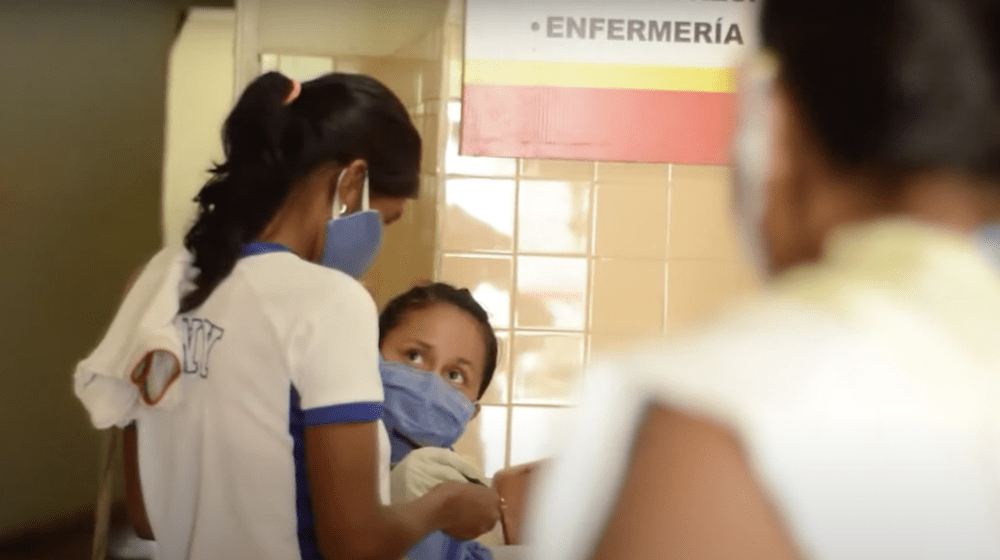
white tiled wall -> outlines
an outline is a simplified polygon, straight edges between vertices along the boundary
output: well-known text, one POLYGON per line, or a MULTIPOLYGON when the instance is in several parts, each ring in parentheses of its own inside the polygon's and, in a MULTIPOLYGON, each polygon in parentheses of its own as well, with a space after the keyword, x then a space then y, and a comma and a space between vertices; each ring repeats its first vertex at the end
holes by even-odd
POLYGON ((505 359, 483 403, 483 412, 459 444, 459 450, 482 459, 487 471, 543 458, 546 449, 543 437, 571 405, 571 391, 585 365, 599 355, 639 339, 654 337, 709 314, 735 295, 757 286, 737 257, 729 215, 729 169, 713 167, 467 157, 458 154, 461 113, 462 18, 460 0, 454 3, 443 36, 448 97, 445 124, 448 135, 443 158, 443 186, 439 198, 439 275, 442 280, 469 287, 489 311, 501 339, 505 359))

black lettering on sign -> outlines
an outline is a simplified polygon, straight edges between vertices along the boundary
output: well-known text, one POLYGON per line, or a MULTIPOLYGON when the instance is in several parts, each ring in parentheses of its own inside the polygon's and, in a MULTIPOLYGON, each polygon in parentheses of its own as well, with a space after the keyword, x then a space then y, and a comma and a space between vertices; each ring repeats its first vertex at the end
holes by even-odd
POLYGON ((637 35, 639 41, 645 41, 645 22, 641 20, 628 20, 628 41, 633 41, 637 35))
POLYGON ((687 43, 691 42, 690 34, 691 30, 691 22, 675 22, 674 31, 674 42, 687 43))
POLYGON ((624 32, 625 20, 621 19, 608 19, 608 40, 625 40, 624 32))
POLYGON ((649 36, 649 41, 664 41, 668 42, 671 41, 671 22, 667 21, 661 22, 650 20, 648 32, 649 36))
POLYGON ((204 379, 209 375, 209 363, 210 354, 216 343, 223 338, 224 329, 205 319, 183 317, 182 324, 183 370, 185 374, 198 375, 204 379))
POLYGON ((712 27, 711 23, 700 22, 695 23, 695 43, 699 43, 704 42, 710 44, 712 43, 711 37, 712 27))
MULTIPOLYGON (((711 45, 745 44, 742 33, 738 23, 727 24, 721 16, 715 22, 707 21, 665 21, 593 17, 557 16, 546 16, 546 37, 556 39, 575 39, 621 41, 692 43, 711 45)), ((753 2, 757 0, 709 0, 713 1, 737 1, 753 2)), ((537 22, 530 25, 533 30, 538 30, 540 26, 537 22)))
POLYGON ((744 43, 739 26, 736 24, 732 24, 730 27, 725 40, 725 44, 729 44, 731 42, 738 42, 738 44, 743 45, 744 43))
POLYGON ((547 19, 547 37, 552 38, 562 38, 564 18, 560 17, 549 16, 547 19))
POLYGON ((590 18, 589 22, 590 22, 589 28, 590 34, 589 38, 595 40, 597 33, 604 31, 605 18, 590 18))

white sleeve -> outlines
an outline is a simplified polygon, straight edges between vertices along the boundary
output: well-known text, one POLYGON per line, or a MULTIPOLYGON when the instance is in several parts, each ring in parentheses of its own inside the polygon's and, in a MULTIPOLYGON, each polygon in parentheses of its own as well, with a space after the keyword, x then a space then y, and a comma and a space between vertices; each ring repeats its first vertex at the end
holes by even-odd
POLYGON ((561 433, 562 451, 547 465, 540 470, 540 481, 529 500, 525 529, 527 546, 524 551, 525 557, 534 560, 568 560, 590 557, 603 530, 625 476, 636 432, 645 415, 649 401, 635 385, 625 380, 627 376, 621 367, 606 367, 588 372, 580 404, 574 413, 575 419, 567 433, 561 433))
POLYGON ((330 283, 330 295, 318 298, 313 308, 293 332, 290 344, 291 354, 292 383, 299 396, 299 407, 303 410, 305 426, 341 423, 374 421, 380 419, 382 414, 383 390, 379 370, 378 323, 375 305, 369 294, 360 284, 344 277, 330 283))

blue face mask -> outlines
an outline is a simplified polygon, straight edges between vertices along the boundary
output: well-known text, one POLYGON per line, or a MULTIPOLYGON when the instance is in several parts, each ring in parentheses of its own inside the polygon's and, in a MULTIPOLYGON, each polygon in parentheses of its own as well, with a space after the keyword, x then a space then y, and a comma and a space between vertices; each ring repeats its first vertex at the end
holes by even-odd
POLYGON ((1000 224, 993 224, 981 228, 977 233, 977 240, 981 249, 999 271, 1000 269, 1000 224))
POLYGON ((341 216, 342 209, 339 199, 340 183, 344 175, 342 171, 338 181, 334 204, 334 217, 326 225, 324 248, 320 263, 328 267, 339 270, 355 278, 360 278, 369 268, 378 254, 381 246, 383 224, 381 216, 377 211, 369 209, 369 184, 366 176, 362 196, 362 210, 346 216, 341 216))
POLYGON ((462 434, 475 412, 475 404, 436 374, 413 368, 403 363, 380 359, 380 369, 385 395, 383 421, 389 434, 392 450, 392 464, 399 462, 409 451, 422 447, 434 447, 451 448, 462 434))

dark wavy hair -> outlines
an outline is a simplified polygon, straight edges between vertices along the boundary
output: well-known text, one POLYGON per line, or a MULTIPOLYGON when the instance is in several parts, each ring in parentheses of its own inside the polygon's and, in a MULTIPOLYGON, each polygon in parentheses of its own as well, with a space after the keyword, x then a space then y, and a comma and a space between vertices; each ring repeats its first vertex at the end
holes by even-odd
POLYGON ((495 373, 499 351, 497 338, 489 320, 489 316, 485 309, 474 299, 468 289, 460 289, 445 283, 430 283, 414 287, 391 300, 385 307, 379 317, 379 346, 391 331, 400 325, 409 313, 438 304, 449 304, 467 313, 478 322, 486 352, 482 381, 477 396, 481 398, 487 389, 495 373))
POLYGON ((193 264, 197 271, 193 289, 181 298, 181 313, 200 307, 235 266, 242 245, 254 239, 274 217, 294 184, 321 165, 332 163, 346 165, 359 158, 367 163, 370 191, 375 195, 412 198, 418 194, 421 156, 421 139, 404 105, 392 91, 375 79, 364 75, 332 73, 301 84, 301 93, 290 103, 284 103, 295 84, 277 71, 258 76, 245 90, 225 121, 223 136, 225 161, 211 168, 212 175, 195 199, 199 206, 198 218, 185 236, 185 245, 193 255, 193 264))

